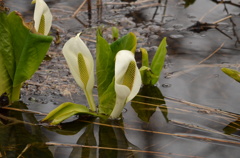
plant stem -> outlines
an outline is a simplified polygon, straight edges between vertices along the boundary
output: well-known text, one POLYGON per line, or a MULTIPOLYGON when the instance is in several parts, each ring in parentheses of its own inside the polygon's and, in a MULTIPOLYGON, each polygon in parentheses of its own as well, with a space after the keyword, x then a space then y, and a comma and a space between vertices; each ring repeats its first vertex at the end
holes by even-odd
POLYGON ((114 119, 118 118, 121 114, 124 107, 125 107, 126 101, 125 100, 127 99, 117 97, 116 100, 116 102, 113 110, 110 116, 110 118, 114 119))
POLYGON ((13 103, 14 101, 18 101, 20 97, 20 92, 22 85, 23 84, 19 84, 18 86, 12 88, 12 93, 10 99, 10 103, 13 103))
POLYGON ((91 110, 94 111, 96 111, 96 107, 92 93, 92 91, 88 91, 84 90, 84 92, 86 96, 87 100, 91 110))

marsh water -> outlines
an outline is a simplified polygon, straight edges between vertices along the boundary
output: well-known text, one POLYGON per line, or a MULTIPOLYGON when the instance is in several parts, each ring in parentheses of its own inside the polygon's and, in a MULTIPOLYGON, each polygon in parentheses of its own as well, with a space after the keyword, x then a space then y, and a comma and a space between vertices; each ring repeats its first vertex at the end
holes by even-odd
MULTIPOLYGON (((240 114, 240 84, 224 74, 221 70, 222 66, 239 70, 240 52, 240 1, 189 0, 142 0, 129 2, 123 1, 91 1, 91 13, 86 2, 78 13, 76 11, 83 1, 70 0, 66 1, 60 0, 46 0, 52 12, 54 18, 51 33, 55 40, 41 66, 32 79, 26 82, 22 89, 21 102, 17 102, 13 105, 1 109, 0 131, 1 135, 0 144, 1 157, 52 157, 61 158, 72 157, 91 158, 95 157, 110 158, 134 157, 147 158, 168 157, 175 158, 179 157, 216 158, 222 157, 233 158, 239 157, 240 150, 240 114), (138 49, 144 46, 150 53, 150 58, 153 56, 162 38, 167 36, 168 51, 164 69, 156 86, 146 86, 142 88, 137 96, 125 108, 122 115, 122 119, 105 121, 98 118, 80 117, 72 117, 60 125, 53 127, 39 122, 47 113, 62 103, 69 101, 87 105, 86 99, 70 74, 62 54, 61 49, 66 40, 82 31, 82 37, 89 47, 92 53, 95 54, 95 35, 96 29, 99 25, 104 26, 104 36, 111 41, 111 26, 118 26, 121 36, 133 31, 138 39, 138 49)), ((11 11, 16 10, 20 12, 26 20, 31 21, 34 7, 29 0, 6 0, 5 4, 11 11)), ((137 61, 141 62, 140 52, 136 52, 137 61)), ((97 102, 97 91, 94 90, 95 99, 97 102)))

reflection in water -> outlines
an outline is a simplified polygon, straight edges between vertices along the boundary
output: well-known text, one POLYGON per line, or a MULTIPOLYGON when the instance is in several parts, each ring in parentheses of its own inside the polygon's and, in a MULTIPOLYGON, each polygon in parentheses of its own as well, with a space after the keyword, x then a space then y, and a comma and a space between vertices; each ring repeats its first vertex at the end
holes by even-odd
POLYGON ((185 2, 185 8, 186 8, 190 5, 191 5, 196 1, 194 0, 184 0, 185 2))
POLYGON ((240 121, 239 117, 236 121, 230 122, 227 126, 223 128, 224 133, 232 135, 230 134, 236 134, 240 135, 239 128, 240 130, 240 121))
MULTIPOLYGON (((88 124, 84 132, 80 137, 77 142, 77 144, 83 144, 87 146, 96 146, 97 144, 94 134, 94 125, 92 124, 88 124)), ((74 158, 78 157, 85 158, 96 158, 97 156, 97 149, 95 148, 73 148, 73 149, 69 157, 70 158, 74 158)))
MULTIPOLYGON (((35 125, 37 121, 33 114, 22 114, 21 112, 11 111, 5 111, 5 115, 0 115, 1 122, 0 123, 0 149, 1 157, 7 158, 28 157, 28 158, 35 157, 38 155, 38 157, 51 158, 53 157, 52 154, 48 148, 44 143, 46 141, 46 137, 41 133, 41 130, 39 126, 35 125), (23 120, 23 116, 28 123, 24 124, 23 120)), ((16 102, 11 106, 13 107, 26 109, 26 105, 21 102, 16 102)))
POLYGON ((164 98, 160 90, 157 86, 143 86, 140 90, 138 94, 132 101, 131 105, 132 107, 138 115, 138 117, 142 120, 146 122, 149 122, 150 119, 153 114, 156 110, 158 107, 162 113, 164 117, 167 122, 169 121, 167 115, 168 115, 168 111, 166 106, 165 103, 164 98))
MULTIPOLYGON (((125 135, 124 129, 122 128, 116 128, 109 126, 100 126, 99 133, 99 146, 102 147, 106 147, 120 149, 126 149, 126 150, 121 151, 119 150, 105 150, 103 149, 99 151, 99 158, 116 158, 130 157, 132 158, 137 157, 141 158, 140 153, 135 152, 131 151, 127 151, 127 149, 128 149, 135 150, 139 150, 139 148, 128 141, 125 135)), ((105 124, 105 123, 115 126, 113 125, 118 125, 123 126, 123 124, 122 120, 116 121, 109 120, 107 121, 100 121, 105 124)))

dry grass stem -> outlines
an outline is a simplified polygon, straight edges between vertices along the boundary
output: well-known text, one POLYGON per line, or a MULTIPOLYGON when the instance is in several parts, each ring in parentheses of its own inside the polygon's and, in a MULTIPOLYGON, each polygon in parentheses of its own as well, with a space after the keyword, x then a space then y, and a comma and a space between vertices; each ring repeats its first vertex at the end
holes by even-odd
POLYGON ((207 60, 211 57, 216 53, 223 47, 224 43, 223 42, 219 48, 218 48, 212 53, 207 57, 198 63, 199 64, 201 64, 207 60))
POLYGON ((74 14, 71 16, 75 18, 78 13, 80 12, 81 8, 85 5, 88 0, 84 0, 82 3, 74 13, 74 14))
POLYGON ((232 17, 231 15, 229 16, 228 16, 219 20, 216 21, 211 24, 217 24, 228 19, 232 17))

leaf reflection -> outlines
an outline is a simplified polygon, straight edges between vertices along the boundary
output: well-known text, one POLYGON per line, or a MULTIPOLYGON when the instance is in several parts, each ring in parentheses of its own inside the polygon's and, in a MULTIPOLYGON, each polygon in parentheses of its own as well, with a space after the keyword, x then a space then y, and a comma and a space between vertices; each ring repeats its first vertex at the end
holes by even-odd
POLYGON ((168 111, 166 106, 165 104, 164 97, 161 92, 159 88, 156 86, 148 86, 146 85, 141 88, 138 94, 132 101, 131 105, 132 107, 138 115, 138 117, 142 120, 148 123, 151 117, 155 112, 158 106, 164 117, 167 122, 169 121, 167 115, 168 115, 168 111))
MULTIPOLYGON (((90 124, 86 127, 85 131, 80 137, 77 142, 77 144, 82 144, 90 146, 96 146, 97 144, 96 140, 94 136, 94 124, 90 124)), ((72 158, 80 157, 83 158, 92 158, 97 157, 97 149, 95 148, 74 148, 69 157, 72 158)))
MULTIPOLYGON (((37 121, 33 114, 17 112, 18 111, 12 111, 4 110, 4 115, 2 115, 3 111, 1 112, 0 119, 1 120, 0 127, 0 153, 2 157, 12 158, 19 157, 34 157, 38 154, 38 157, 51 158, 53 157, 53 155, 45 144, 46 138, 42 133, 40 127, 36 125, 37 121), (26 122, 26 124, 24 124, 23 117, 26 122)), ((27 109, 26 105, 21 102, 15 102, 12 106, 16 108, 27 109)))
POLYGON ((225 134, 229 134, 230 135, 235 133, 239 131, 240 127, 240 118, 235 121, 231 122, 224 128, 223 129, 223 130, 225 134))

